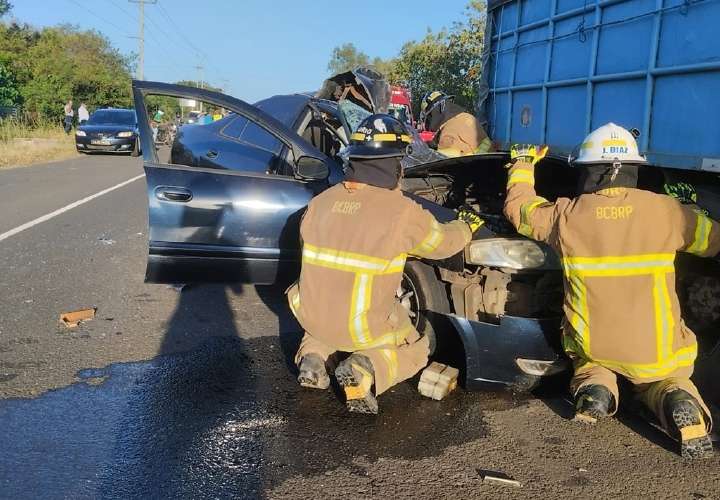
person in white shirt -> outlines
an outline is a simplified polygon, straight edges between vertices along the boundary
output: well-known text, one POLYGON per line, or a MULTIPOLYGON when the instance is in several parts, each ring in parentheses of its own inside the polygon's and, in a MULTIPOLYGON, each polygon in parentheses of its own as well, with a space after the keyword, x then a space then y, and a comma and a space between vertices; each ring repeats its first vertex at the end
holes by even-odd
POLYGON ((89 120, 89 113, 86 107, 84 102, 83 102, 78 109, 78 124, 82 124, 88 120, 89 120))

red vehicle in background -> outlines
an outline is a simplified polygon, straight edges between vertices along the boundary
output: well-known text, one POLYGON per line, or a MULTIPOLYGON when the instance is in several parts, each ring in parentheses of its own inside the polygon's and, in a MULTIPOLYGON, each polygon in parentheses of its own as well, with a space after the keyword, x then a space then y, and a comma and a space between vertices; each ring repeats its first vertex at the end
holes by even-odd
POLYGON ((391 94, 390 103, 387 112, 402 122, 407 124, 419 130, 421 139, 425 142, 429 142, 433 140, 435 134, 430 131, 420 130, 423 125, 416 122, 412 112, 412 98, 410 90, 406 88, 398 86, 391 86, 391 94))

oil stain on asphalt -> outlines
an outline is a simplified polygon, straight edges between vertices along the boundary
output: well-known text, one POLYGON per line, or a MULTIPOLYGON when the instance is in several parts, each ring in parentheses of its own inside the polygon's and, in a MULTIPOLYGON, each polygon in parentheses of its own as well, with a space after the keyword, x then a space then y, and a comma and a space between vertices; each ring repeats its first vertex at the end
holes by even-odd
POLYGON ((352 461, 361 456, 372 462, 382 458, 419 458, 439 455, 446 448, 486 436, 481 411, 520 404, 511 398, 457 392, 441 403, 421 398, 408 381, 380 397, 381 412, 379 416, 350 415, 332 391, 300 390, 289 367, 291 349, 298 339, 215 337, 190 352, 160 356, 148 362, 114 364, 102 369, 89 369, 79 372, 80 382, 33 399, 0 400, 0 420, 4 425, 0 440, 0 497, 9 498, 253 497, 291 477, 313 475, 344 467, 356 468, 352 461))

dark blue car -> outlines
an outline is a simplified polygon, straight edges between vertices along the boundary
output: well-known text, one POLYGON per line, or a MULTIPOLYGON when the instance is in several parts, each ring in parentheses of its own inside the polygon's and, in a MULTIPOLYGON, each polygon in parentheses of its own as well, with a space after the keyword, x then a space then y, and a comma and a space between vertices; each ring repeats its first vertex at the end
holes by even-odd
POLYGON ((138 157, 141 151, 138 133, 137 120, 135 111, 131 109, 124 109, 109 108, 105 109, 99 109, 92 113, 89 119, 78 127, 75 134, 77 152, 86 153, 98 151, 117 153, 127 153, 138 157))

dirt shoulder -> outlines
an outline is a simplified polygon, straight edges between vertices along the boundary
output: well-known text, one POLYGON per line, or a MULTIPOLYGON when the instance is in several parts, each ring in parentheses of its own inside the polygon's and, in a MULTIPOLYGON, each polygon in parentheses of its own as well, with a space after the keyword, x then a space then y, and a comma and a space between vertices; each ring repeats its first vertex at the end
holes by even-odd
POLYGON ((35 138, 17 138, 6 141, 0 142, 0 169, 13 168, 47 162, 68 159, 79 155, 76 150, 72 135, 66 135, 62 132, 53 137, 35 138))

